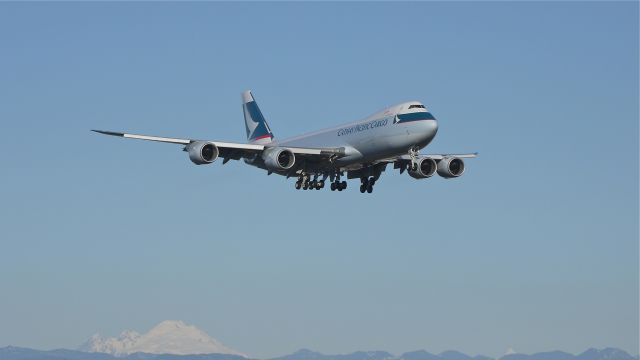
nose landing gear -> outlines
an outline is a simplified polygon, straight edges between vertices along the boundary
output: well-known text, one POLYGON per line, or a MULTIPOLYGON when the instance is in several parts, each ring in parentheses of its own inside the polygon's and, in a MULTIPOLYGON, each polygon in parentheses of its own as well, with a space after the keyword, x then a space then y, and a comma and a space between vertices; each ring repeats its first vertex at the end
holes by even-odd
POLYGON ((417 159, 419 152, 419 148, 417 147, 412 147, 409 151, 409 155, 411 160, 407 170, 416 171, 418 168, 418 163, 417 159))

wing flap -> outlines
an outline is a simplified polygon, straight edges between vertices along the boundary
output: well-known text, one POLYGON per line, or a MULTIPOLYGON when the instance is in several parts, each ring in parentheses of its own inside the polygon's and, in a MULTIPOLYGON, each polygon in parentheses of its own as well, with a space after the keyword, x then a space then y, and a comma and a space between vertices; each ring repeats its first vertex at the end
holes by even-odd
MULTIPOLYGON (((431 158, 435 160, 440 160, 446 157, 469 158, 475 158, 479 155, 476 151, 475 153, 459 154, 419 154, 418 157, 427 157, 431 158)), ((411 157, 408 155, 403 155, 390 159, 387 161, 391 162, 399 160, 405 160, 410 161, 411 157)))
POLYGON ((460 154, 426 154, 422 155, 422 154, 419 156, 424 156, 432 158, 437 160, 446 157, 468 158, 475 158, 478 156, 478 152, 474 152, 476 153, 460 154))
POLYGON ((339 148, 310 148, 294 147, 282 146, 282 147, 290 150, 296 154, 307 155, 320 155, 324 157, 337 156, 345 156, 345 150, 343 147, 339 148))

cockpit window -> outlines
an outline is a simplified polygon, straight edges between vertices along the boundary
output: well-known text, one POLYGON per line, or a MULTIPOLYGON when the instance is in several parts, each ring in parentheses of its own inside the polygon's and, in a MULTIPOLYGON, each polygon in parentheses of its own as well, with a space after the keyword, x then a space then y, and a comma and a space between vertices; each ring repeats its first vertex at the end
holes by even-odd
POLYGON ((414 121, 421 120, 435 120, 434 116, 429 112, 413 112, 415 113, 411 113, 401 114, 397 115, 398 121, 397 120, 398 123, 414 121))
POLYGON ((425 108, 425 106, 423 105, 413 104, 415 105, 411 105, 410 104, 409 109, 418 108, 425 108))

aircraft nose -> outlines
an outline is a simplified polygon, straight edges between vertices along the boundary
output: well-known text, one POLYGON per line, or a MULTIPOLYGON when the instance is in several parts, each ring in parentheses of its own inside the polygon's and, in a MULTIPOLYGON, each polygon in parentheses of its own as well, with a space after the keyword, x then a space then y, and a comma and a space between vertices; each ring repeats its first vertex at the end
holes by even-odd
POLYGON ((434 119, 429 121, 424 121, 423 124, 424 131, 428 134, 432 136, 434 136, 438 129, 438 125, 437 120, 434 119))
POLYGON ((434 119, 434 120, 430 122, 432 131, 435 134, 437 132, 438 128, 438 124, 437 120, 434 119))
POLYGON ((434 120, 420 121, 420 132, 422 135, 421 143, 427 144, 432 141, 436 134, 438 129, 438 124, 435 118, 434 120))

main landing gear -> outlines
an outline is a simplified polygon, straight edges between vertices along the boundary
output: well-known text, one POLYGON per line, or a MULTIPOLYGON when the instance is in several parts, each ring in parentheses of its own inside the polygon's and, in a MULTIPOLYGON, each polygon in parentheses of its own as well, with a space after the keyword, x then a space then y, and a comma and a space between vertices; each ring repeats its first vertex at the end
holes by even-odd
POLYGON ((360 192, 363 193, 367 192, 368 193, 372 193, 373 189, 373 187, 375 184, 375 178, 373 177, 363 177, 365 178, 361 178, 360 192))
POLYGON ((335 181, 331 183, 331 191, 341 191, 347 188, 347 183, 348 182, 344 181, 335 180, 335 181))
POLYGON ((341 191, 347 188, 347 183, 346 181, 342 181, 340 180, 341 174, 342 173, 338 172, 337 173, 331 176, 332 183, 331 184, 331 191, 341 191))
POLYGON ((295 189, 298 190, 302 188, 304 190, 319 190, 325 187, 325 179, 318 180, 318 175, 314 175, 313 181, 308 174, 301 174, 295 184, 295 189))
MULTIPOLYGON (((305 190, 319 190, 325 187, 325 182, 329 176, 329 174, 314 174, 312 179, 310 174, 306 173, 301 173, 298 177, 298 179, 295 184, 295 189, 298 190, 302 189, 305 190), (320 175, 323 177, 319 180, 320 175)), ((331 191, 341 191, 347 188, 347 182, 340 179, 341 173, 331 174, 330 178, 331 182, 330 187, 331 191)))

